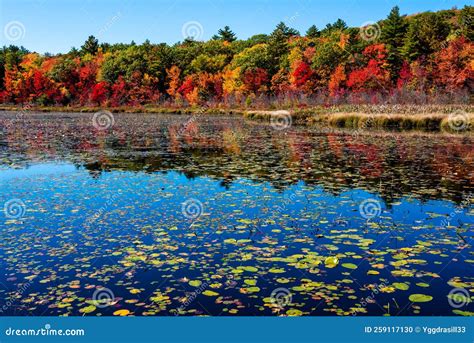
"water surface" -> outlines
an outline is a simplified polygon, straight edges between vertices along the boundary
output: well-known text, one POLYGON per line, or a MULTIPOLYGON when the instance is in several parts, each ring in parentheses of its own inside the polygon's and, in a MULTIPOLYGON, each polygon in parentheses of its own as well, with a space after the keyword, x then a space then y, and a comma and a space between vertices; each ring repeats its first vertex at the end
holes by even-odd
POLYGON ((474 148, 472 136, 415 133, 330 131, 321 128, 293 126, 281 131, 269 125, 232 116, 186 116, 115 114, 113 127, 102 131, 93 125, 92 115, 63 113, 25 115, 20 113, 0 112, 0 203, 6 210, 0 214, 1 240, 0 308, 3 315, 282 315, 472 315, 474 282, 472 241, 473 235, 474 148))

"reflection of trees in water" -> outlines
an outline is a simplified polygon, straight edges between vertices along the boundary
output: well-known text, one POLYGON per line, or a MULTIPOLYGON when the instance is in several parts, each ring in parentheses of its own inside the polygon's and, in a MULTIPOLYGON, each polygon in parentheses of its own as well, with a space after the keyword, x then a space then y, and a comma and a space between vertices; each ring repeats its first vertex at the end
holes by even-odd
POLYGON ((228 188, 236 178, 246 178, 261 182, 269 182, 279 190, 303 180, 307 185, 323 186, 327 191, 338 194, 349 188, 360 188, 377 193, 389 203, 402 196, 415 196, 422 199, 449 199, 460 203, 464 196, 473 191, 473 146, 472 137, 462 137, 420 134, 360 134, 353 136, 347 133, 323 133, 314 128, 293 127, 280 133, 261 123, 248 123, 240 118, 230 117, 197 118, 191 126, 185 124, 190 117, 155 116, 151 115, 140 117, 139 124, 136 115, 117 115, 116 124, 111 132, 96 132, 86 117, 68 114, 68 119, 57 119, 45 114, 43 120, 31 119, 23 121, 20 126, 5 126, 0 135, 2 163, 19 165, 37 160, 49 161, 53 159, 65 160, 86 168, 96 179, 103 172, 118 170, 149 173, 172 170, 181 172, 189 179, 205 176, 218 179, 223 187, 228 188))

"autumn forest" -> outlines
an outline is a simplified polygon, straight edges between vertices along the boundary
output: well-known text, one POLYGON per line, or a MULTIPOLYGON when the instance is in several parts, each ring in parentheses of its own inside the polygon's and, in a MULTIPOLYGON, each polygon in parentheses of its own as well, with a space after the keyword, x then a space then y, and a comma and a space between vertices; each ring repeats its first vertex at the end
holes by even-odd
POLYGON ((55 55, 30 52, 26 48, 13 46, 3 47, 0 53, 0 101, 4 104, 33 104, 39 106, 137 106, 149 104, 164 104, 178 106, 236 106, 249 107, 256 104, 272 104, 275 100, 302 107, 311 102, 326 103, 381 103, 388 100, 398 103, 467 103, 473 87, 474 69, 474 35, 473 28, 474 7, 422 13, 402 16, 396 6, 384 20, 361 27, 349 27, 341 19, 323 28, 311 27, 303 34, 282 22, 269 34, 259 34, 241 41, 229 27, 222 28, 209 42, 197 41, 192 36, 174 45, 152 43, 148 40, 141 44, 109 44, 100 42, 91 35, 79 49, 73 47, 68 53, 55 55))

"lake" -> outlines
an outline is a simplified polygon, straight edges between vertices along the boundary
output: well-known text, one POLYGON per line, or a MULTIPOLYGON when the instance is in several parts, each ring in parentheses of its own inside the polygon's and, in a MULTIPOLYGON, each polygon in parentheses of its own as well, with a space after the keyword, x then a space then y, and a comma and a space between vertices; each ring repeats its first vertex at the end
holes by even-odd
POLYGON ((92 114, 1 112, 0 117, 0 213, 1 241, 0 309, 2 315, 70 316, 123 315, 293 316, 472 315, 474 282, 473 218, 474 214, 474 136, 428 133, 344 131, 302 126, 279 127, 234 116, 207 116, 119 114, 98 121, 92 114))

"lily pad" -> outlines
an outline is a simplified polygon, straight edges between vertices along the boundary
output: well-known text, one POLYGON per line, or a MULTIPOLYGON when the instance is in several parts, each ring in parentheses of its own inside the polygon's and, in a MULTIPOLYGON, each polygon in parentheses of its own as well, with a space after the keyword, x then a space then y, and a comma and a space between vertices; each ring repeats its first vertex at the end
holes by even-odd
POLYGON ((394 287, 399 290, 407 290, 409 289, 409 285, 405 283, 404 283, 397 282, 392 284, 393 286, 394 287))
POLYGON ((197 287, 201 286, 202 282, 199 280, 191 280, 190 282, 189 280, 189 285, 195 287, 197 287))
POLYGON ((352 263, 343 263, 341 266, 345 268, 352 269, 357 269, 357 265, 356 265, 352 263))
POLYGON ((130 314, 130 311, 126 309, 120 309, 122 310, 118 310, 113 313, 114 316, 126 316, 130 314))
POLYGON ((421 294, 411 294, 409 297, 409 299, 410 301, 415 303, 418 302, 428 302, 432 300, 433 298, 432 296, 421 294))

